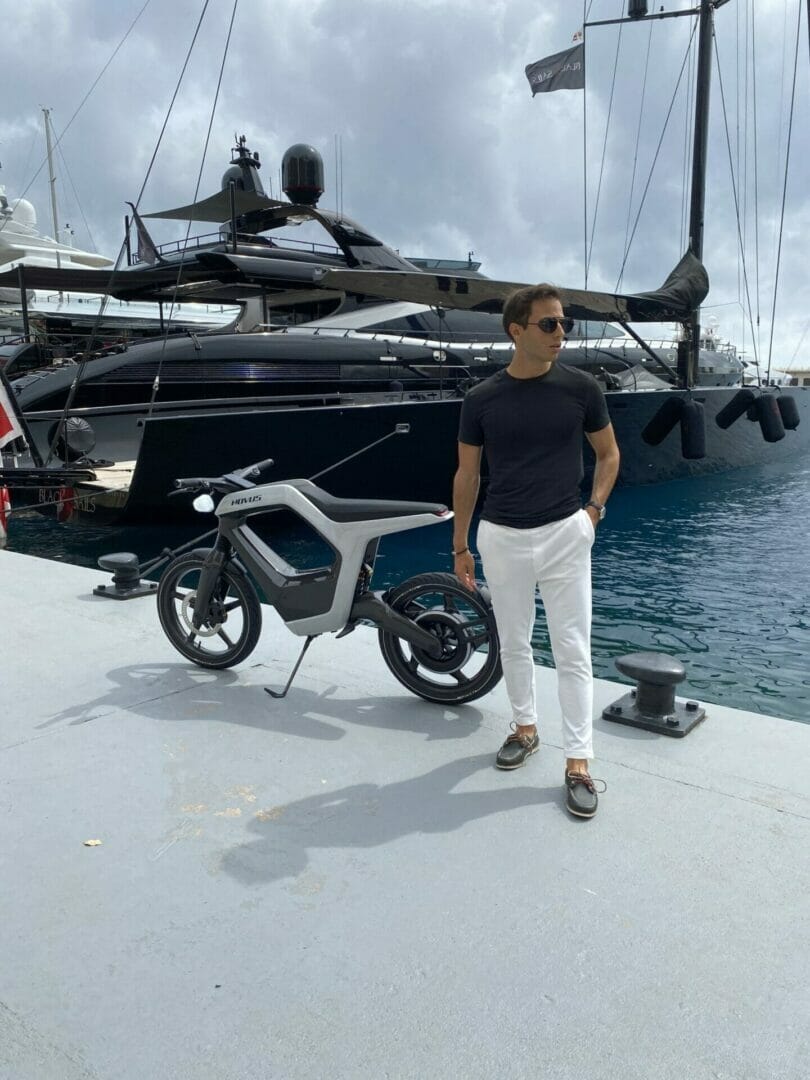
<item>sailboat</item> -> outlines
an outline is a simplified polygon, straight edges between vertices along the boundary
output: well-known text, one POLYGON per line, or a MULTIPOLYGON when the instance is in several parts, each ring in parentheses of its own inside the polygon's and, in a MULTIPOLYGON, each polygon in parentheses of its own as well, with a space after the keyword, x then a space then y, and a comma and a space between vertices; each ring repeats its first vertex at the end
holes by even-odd
MULTIPOLYGON (((91 438, 79 421, 102 430, 94 453, 131 463, 131 476, 112 511, 119 520, 156 520, 170 512, 165 496, 175 475, 215 474, 273 453, 278 478, 311 475, 345 458, 324 483, 336 494, 448 500, 454 466, 458 416, 465 385, 489 372, 475 361, 497 362, 496 344, 472 337, 466 344, 422 337, 419 344, 433 351, 432 363, 423 353, 421 366, 434 378, 427 393, 399 387, 399 392, 351 395, 338 377, 329 399, 303 401, 300 385, 294 394, 254 392, 251 402, 232 395, 227 401, 186 398, 166 401, 133 420, 134 410, 87 404, 76 420, 79 437, 63 439, 63 458, 75 471, 91 438), (408 427, 408 439, 389 439, 391 433, 408 427), (373 454, 358 453, 369 444, 376 447, 373 454)), ((702 254, 710 49, 714 11, 728 0, 701 0, 689 248, 660 289, 627 295, 582 289, 561 289, 565 310, 583 323, 618 323, 666 377, 646 384, 635 376, 616 387, 605 380, 608 407, 622 452, 621 484, 644 484, 794 457, 810 447, 810 393, 799 387, 787 393, 762 386, 699 386, 700 330, 699 309, 708 289, 702 254), (640 338, 634 325, 674 321, 682 327, 674 365, 640 338)), ((302 195, 312 161, 292 147, 299 179, 288 202, 269 199, 253 185, 228 182, 220 193, 197 204, 160 212, 154 216, 220 220, 220 234, 209 248, 171 258, 154 249, 148 261, 119 276, 113 288, 121 295, 157 298, 174 288, 203 289, 208 297, 252 292, 278 305, 327 304, 337 297, 355 297, 357 310, 370 298, 369 315, 383 301, 496 320, 505 296, 521 282, 493 281, 459 266, 417 266, 339 214, 316 210, 302 195), (334 253, 295 253, 274 240, 259 240, 259 233, 300 218, 322 220, 337 243, 334 253)), ((331 339, 320 327, 301 328, 301 360, 313 368, 323 357, 356 370, 363 349, 384 365, 396 358, 403 369, 420 370, 407 356, 413 342, 355 331, 331 339)), ((57 414, 44 415, 38 388, 23 388, 19 394, 42 462, 43 440, 52 446, 57 414)), ((103 481, 96 478, 78 489, 71 505, 100 517, 103 481)), ((228 341, 225 335, 208 355, 222 364, 243 356, 249 334, 228 341)), ((263 334, 255 339, 253 356, 279 354, 279 334, 263 334)), ((126 378, 127 360, 106 359, 91 373, 97 380, 117 370, 126 378)), ((633 4, 632 19, 660 18, 646 13, 646 4, 633 4)), ((75 272, 88 285, 98 279, 91 270, 75 272)), ((38 498, 47 503, 54 489, 43 485, 38 498)), ((244 178, 246 149, 234 162, 244 178)), ((88 452, 82 465, 93 471, 88 452)))

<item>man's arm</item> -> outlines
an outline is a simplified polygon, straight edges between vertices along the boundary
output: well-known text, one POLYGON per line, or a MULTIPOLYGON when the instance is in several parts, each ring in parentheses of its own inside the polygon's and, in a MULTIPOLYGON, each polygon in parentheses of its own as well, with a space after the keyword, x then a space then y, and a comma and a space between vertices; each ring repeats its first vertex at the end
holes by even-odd
MULTIPOLYGON (((620 454, 612 423, 595 432, 585 434, 594 451, 596 458, 591 497, 594 502, 605 505, 611 493, 618 475, 620 460, 620 454)), ((596 528, 599 520, 598 512, 592 507, 585 507, 596 528)))
POLYGON ((458 468, 454 478, 453 493, 454 526, 453 541, 453 551, 461 554, 454 556, 454 570, 461 583, 470 589, 474 589, 475 573, 474 560, 469 549, 468 533, 476 503, 480 484, 480 465, 483 447, 458 442, 458 468))

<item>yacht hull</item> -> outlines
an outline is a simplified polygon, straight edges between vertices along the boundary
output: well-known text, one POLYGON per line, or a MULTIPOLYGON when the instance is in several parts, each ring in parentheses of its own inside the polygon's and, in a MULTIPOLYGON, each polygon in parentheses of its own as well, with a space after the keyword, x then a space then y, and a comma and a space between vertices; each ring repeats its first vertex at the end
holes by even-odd
MULTIPOLYGON (((149 418, 126 438, 118 437, 113 446, 102 439, 94 452, 106 457, 112 448, 118 460, 131 459, 136 463, 127 499, 108 505, 77 490, 75 519, 155 522, 189 517, 188 501, 166 498, 176 476, 213 476, 271 456, 274 460, 273 479, 319 476, 318 483, 336 495, 450 502, 456 459, 456 444, 461 398, 443 400, 360 403, 284 409, 259 407, 248 410, 195 412, 149 418), (408 434, 394 434, 397 425, 409 425, 408 434)), ((801 422, 778 442, 765 442, 759 423, 744 415, 725 431, 716 424, 717 413, 737 392, 737 388, 703 388, 691 395, 705 406, 706 456, 697 460, 684 459, 678 426, 657 446, 649 446, 640 435, 671 392, 607 393, 606 398, 622 455, 619 484, 629 486, 660 483, 738 468, 797 459, 810 451, 810 388, 791 388, 801 422)), ((588 486, 594 460, 587 444, 583 448, 583 486, 588 486)), ((35 494, 32 502, 48 502, 46 489, 35 494)))

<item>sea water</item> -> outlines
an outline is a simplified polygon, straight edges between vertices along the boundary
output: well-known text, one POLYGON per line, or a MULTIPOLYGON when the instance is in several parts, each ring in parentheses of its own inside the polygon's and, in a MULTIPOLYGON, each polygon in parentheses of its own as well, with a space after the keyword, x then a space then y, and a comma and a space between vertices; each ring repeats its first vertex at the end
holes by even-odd
MULTIPOLYGON (((593 653, 595 675, 624 682, 614 667, 614 659, 629 652, 652 651, 672 654, 686 666, 687 680, 677 688, 677 695, 810 723, 810 461, 791 465, 763 466, 707 477, 615 491, 593 549, 594 608, 593 653)), ((94 527, 62 525, 30 514, 10 520, 8 549, 94 568, 98 555, 121 550, 135 551, 143 562, 213 527, 213 516, 201 514, 198 527, 94 527)), ((383 588, 425 570, 452 571, 450 524, 441 524, 382 539, 372 587, 383 588)), ((549 665, 553 662, 540 602, 533 641, 536 662, 549 665)), ((307 565, 306 541, 289 533, 281 550, 294 565, 307 565)), ((153 603, 145 598, 130 603, 153 603)))

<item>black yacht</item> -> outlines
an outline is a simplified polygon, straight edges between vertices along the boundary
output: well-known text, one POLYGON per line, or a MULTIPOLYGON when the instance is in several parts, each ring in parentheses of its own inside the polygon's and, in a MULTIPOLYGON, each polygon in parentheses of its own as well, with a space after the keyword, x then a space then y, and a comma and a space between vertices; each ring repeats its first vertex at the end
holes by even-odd
MULTIPOLYGON (((218 232, 179 244, 157 246, 135 207, 126 227, 138 237, 125 268, 117 273, 89 270, 17 270, 13 284, 47 287, 106 292, 120 299, 154 300, 168 307, 187 299, 242 305, 242 315, 231 331, 155 339, 109 355, 83 355, 61 371, 30 373, 12 384, 16 403, 27 425, 30 454, 25 482, 41 503, 59 502, 65 516, 109 513, 118 519, 153 520, 172 512, 165 496, 176 475, 213 475, 271 455, 279 478, 329 473, 323 484, 338 494, 446 500, 450 497, 459 409, 465 389, 509 361, 510 345, 499 322, 503 298, 520 283, 487 280, 473 261, 408 260, 344 215, 316 208, 323 189, 323 166, 317 151, 301 143, 286 151, 282 171, 287 202, 267 197, 260 182, 258 158, 240 138, 220 192, 198 203, 159 212, 153 218, 218 222, 218 232), (294 244, 277 236, 283 225, 311 221, 326 229, 332 245, 294 244)), ((741 365, 714 349, 702 352, 697 313, 709 284, 694 242, 660 289, 627 295, 561 288, 563 307, 577 320, 579 336, 567 342, 561 362, 586 367, 602 381, 622 454, 621 484, 649 483, 791 457, 810 445, 810 394, 799 388, 788 394, 741 386, 741 365), (637 323, 679 322, 682 338, 664 348, 650 346, 632 327, 637 323)), ((707 43, 713 5, 703 3, 701 40, 707 43)))

